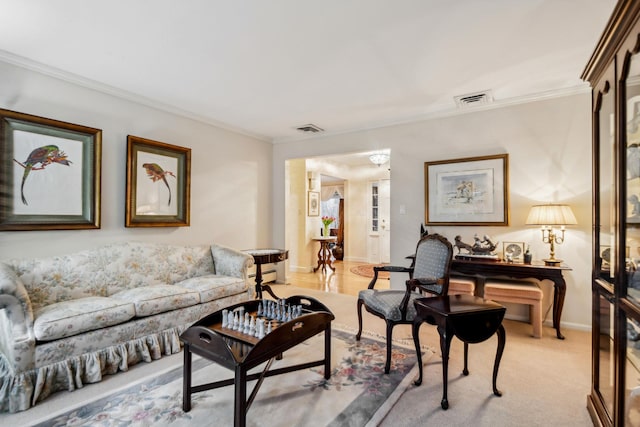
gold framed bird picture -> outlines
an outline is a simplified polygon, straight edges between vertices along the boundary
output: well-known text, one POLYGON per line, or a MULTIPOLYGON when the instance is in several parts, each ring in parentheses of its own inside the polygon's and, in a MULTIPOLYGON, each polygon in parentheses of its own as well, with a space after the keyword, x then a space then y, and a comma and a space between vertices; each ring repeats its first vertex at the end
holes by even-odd
POLYGON ((190 171, 191 149, 130 135, 127 138, 127 185, 125 227, 164 227, 189 226, 190 214, 190 171))
POLYGON ((101 130, 89 127, 13 111, 0 109, 0 171, 3 196, 0 203, 0 230, 18 231, 32 230, 100 228, 100 216, 101 130))

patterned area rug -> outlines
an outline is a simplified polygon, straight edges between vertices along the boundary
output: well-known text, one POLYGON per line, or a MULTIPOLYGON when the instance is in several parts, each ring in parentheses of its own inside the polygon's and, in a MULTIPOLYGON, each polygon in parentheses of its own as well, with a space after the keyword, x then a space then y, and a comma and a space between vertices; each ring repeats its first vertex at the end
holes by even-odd
MULTIPOLYGON (((373 267, 382 265, 380 264, 364 264, 366 265, 361 265, 349 268, 351 272, 358 275, 370 278, 374 277, 373 267)), ((385 279, 390 280, 390 273, 386 272, 379 272, 378 277, 380 279, 385 279)))
MULTIPOLYGON (((384 375, 385 343, 364 335, 360 342, 356 342, 353 333, 336 330, 335 325, 332 334, 332 372, 329 380, 324 379, 322 366, 266 378, 247 414, 247 426, 356 426, 377 425, 413 380, 417 372, 415 349, 394 345, 390 375, 384 375)), ((233 386, 192 394, 192 410, 188 413, 182 412, 182 363, 166 372, 157 374, 97 400, 84 402, 77 408, 39 423, 38 426, 138 426, 161 425, 184 426, 212 426, 233 425, 233 386)), ((273 363, 271 369, 320 359, 323 352, 323 334, 319 334, 285 353, 283 359, 273 363)), ((196 385, 233 377, 233 372, 194 355, 192 384, 196 385)), ((247 396, 252 392, 254 381, 247 385, 247 396)))

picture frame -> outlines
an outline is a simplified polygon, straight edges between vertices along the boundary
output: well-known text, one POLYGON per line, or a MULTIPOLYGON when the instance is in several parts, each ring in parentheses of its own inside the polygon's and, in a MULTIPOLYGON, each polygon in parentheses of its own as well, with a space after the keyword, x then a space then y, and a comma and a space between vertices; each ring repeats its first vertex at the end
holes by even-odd
POLYGON ((493 155, 426 162, 424 164, 425 194, 425 224, 430 225, 452 225, 459 226, 463 225, 482 226, 509 226, 509 193, 508 154, 493 155))
POLYGON ((503 244, 503 260, 507 260, 509 252, 511 255, 511 260, 517 262, 523 262, 524 258, 525 248, 525 242, 509 242, 505 241, 503 244))
POLYGON ((101 218, 100 208, 102 131, 98 129, 0 108, 0 180, 3 184, 0 193, 0 231, 99 229, 101 218))
POLYGON ((320 214, 320 203, 319 192, 313 191, 309 191, 308 194, 308 216, 319 216, 320 214))
POLYGON ((190 183, 191 149, 135 136, 127 135, 127 167, 125 227, 177 227, 190 225, 190 183))

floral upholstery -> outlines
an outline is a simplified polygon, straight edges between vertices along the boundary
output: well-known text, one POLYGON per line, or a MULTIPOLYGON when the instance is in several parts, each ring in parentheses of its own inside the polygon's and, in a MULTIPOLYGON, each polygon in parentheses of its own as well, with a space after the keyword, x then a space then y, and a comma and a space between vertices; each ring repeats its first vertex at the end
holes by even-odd
POLYGON ((200 298, 199 293, 173 285, 153 285, 125 290, 112 295, 111 299, 121 300, 124 302, 131 301, 135 308, 135 315, 138 317, 143 317, 168 311, 200 303, 200 298))
POLYGON ((176 246, 141 243, 122 243, 62 256, 40 259, 11 260, 0 262, 0 411, 15 412, 27 409, 56 391, 80 389, 84 384, 101 381, 103 375, 124 371, 139 361, 151 361, 180 351, 179 335, 191 324, 210 313, 248 298, 247 269, 253 265, 253 258, 246 254, 220 245, 202 246, 176 246))
POLYGON ((218 275, 206 275, 192 278, 176 283, 175 286, 196 291, 200 294, 200 302, 204 303, 231 295, 234 295, 244 290, 244 284, 233 277, 218 275))
POLYGON ((79 334, 91 330, 100 329, 127 321, 135 316, 134 305, 126 301, 119 301, 111 298, 99 297, 88 297, 75 300, 58 302, 42 308, 35 313, 34 332, 36 339, 43 341, 48 341, 79 334))

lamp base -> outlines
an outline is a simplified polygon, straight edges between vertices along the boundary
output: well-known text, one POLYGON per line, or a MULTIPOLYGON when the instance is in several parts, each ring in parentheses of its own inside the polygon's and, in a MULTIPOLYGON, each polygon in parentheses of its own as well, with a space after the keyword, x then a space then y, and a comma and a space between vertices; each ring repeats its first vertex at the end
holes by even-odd
POLYGON ((564 260, 558 259, 545 259, 543 260, 546 266, 559 266, 562 262, 564 260))

